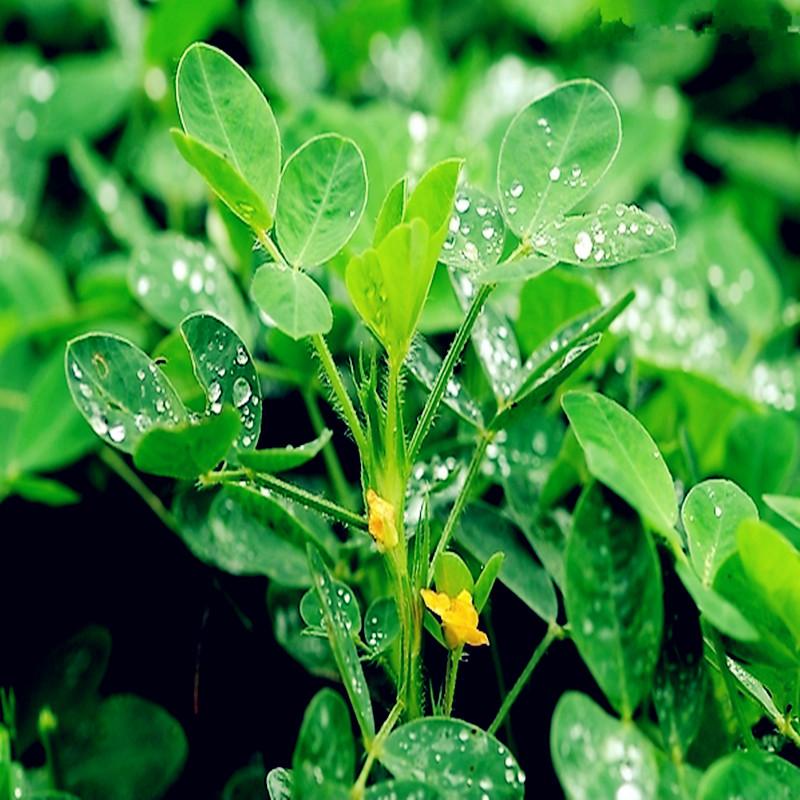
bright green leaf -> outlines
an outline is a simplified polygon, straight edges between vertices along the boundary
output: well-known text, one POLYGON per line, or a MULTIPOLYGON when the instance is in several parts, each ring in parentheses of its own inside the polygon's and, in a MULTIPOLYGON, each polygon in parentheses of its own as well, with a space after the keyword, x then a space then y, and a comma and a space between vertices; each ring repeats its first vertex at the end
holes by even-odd
POLYGON ((495 552, 485 564, 475 584, 474 588, 473 599, 476 610, 480 613, 488 600, 495 581, 499 575, 505 556, 504 552, 495 552))
POLYGON ((435 564, 434 579, 436 591, 443 592, 451 597, 456 597, 464 588, 471 594, 474 587, 474 582, 468 567, 457 553, 446 551, 440 555, 435 564))
POLYGON ((372 246, 376 249, 391 230, 402 222, 405 211, 407 184, 407 178, 403 177, 391 186, 384 199, 379 212, 374 231, 372 246))
POLYGON ((325 429, 318 437, 310 442, 295 447, 290 445, 283 448, 270 448, 247 452, 243 452, 238 455, 239 462, 246 468, 257 472, 274 473, 293 469, 306 463, 316 456, 330 440, 332 434, 329 429, 325 429))
POLYGON ((698 788, 697 800, 737 800, 742 797, 748 800, 792 800, 800 795, 800 769, 779 756, 757 750, 732 753, 716 761, 705 773, 698 788))
POLYGON ((367 789, 364 795, 364 800, 441 800, 442 796, 437 789, 425 783, 411 780, 403 780, 399 781, 389 780, 373 785, 367 789))
POLYGON ((479 276, 487 268, 496 264, 502 254, 505 236, 505 224, 500 210, 489 196, 477 189, 470 187, 464 187, 457 192, 454 201, 454 210, 449 223, 447 235, 439 258, 447 265, 479 276))

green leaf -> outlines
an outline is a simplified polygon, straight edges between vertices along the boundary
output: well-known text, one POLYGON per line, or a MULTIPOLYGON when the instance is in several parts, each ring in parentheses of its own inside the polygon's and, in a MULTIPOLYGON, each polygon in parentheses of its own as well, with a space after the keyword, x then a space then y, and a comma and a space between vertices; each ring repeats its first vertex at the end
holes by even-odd
POLYGON ((345 798, 350 795, 344 790, 354 781, 355 763, 355 748, 348 709, 342 697, 331 689, 325 688, 316 694, 306 709, 294 753, 292 765, 292 796, 298 800, 312 800, 338 796, 329 790, 330 784, 341 785, 345 798))
POLYGON ((187 757, 188 747, 186 737, 179 723, 161 707, 145 699, 131 695, 115 695, 105 699, 92 718, 84 720, 84 726, 89 732, 88 738, 82 741, 77 739, 69 749, 65 747, 59 750, 65 786, 82 797, 113 797, 119 800, 155 800, 163 795, 179 776, 187 757))
MULTIPOLYGON (((241 493, 231 489, 213 494, 197 494, 187 491, 177 496, 173 510, 178 522, 178 533, 188 548, 199 560, 233 575, 264 575, 289 587, 306 588, 311 584, 304 550, 308 537, 300 523, 283 509, 271 507, 272 515, 264 510, 258 518, 242 500, 241 493)), ((275 500, 264 501, 278 506, 275 500)))
POLYGON ((513 523, 506 517, 488 505, 477 503, 470 505, 462 516, 456 532, 457 541, 482 563, 488 562, 496 552, 501 551, 505 556, 498 579, 515 594, 539 616, 547 621, 555 621, 558 611, 558 604, 553 585, 546 571, 537 563, 526 544, 522 541, 513 523))
POLYGON ((618 494, 677 549, 682 546, 674 528, 678 515, 677 503, 671 475, 661 454, 649 434, 633 415, 612 400, 596 393, 569 392, 562 399, 562 405, 584 451, 591 474, 618 494))
POLYGON ((400 622, 395 599, 391 597, 377 598, 371 603, 364 616, 364 642, 370 649, 373 656, 377 655, 386 650, 400 634, 400 622))
MULTIPOLYGON (((350 589, 343 582, 333 581, 333 590, 342 601, 342 605, 346 627, 352 638, 358 637, 362 624, 361 614, 358 602, 350 589)), ((300 615, 310 628, 324 630, 325 612, 320 602, 316 591, 312 588, 303 595, 300 604, 300 615)))
POLYGON ((576 510, 565 556, 565 604, 572 637, 583 659, 611 704, 626 720, 630 718, 650 689, 653 673, 659 654, 664 620, 661 573, 655 546, 636 518, 628 519, 620 513, 612 513, 606 504, 600 487, 595 484, 582 495, 576 510))
POLYGON ((343 599, 337 594, 332 578, 319 553, 314 547, 309 546, 308 555, 313 584, 322 605, 325 617, 325 626, 338 668, 362 734, 366 739, 371 740, 375 734, 374 720, 369 691, 354 643, 349 633, 343 599))
POLYGON ((266 263, 260 267, 255 274, 251 290, 252 298, 279 330, 296 340, 309 335, 327 333, 334 323, 329 299, 312 278, 300 270, 274 263, 266 263))
POLYGON ((657 798, 659 775, 655 746, 631 721, 621 721, 608 715, 588 697, 576 692, 566 692, 559 700, 553 715, 551 730, 551 754, 556 772, 569 800, 602 800, 630 798, 657 798))
POLYGON ((747 518, 740 524, 737 537, 744 570, 753 583, 764 602, 777 614, 794 636, 796 648, 800 647, 800 552, 780 533, 765 523, 747 518))
POLYGON ((6 491, 10 494, 14 494, 30 502, 41 503, 55 507, 78 503, 81 499, 81 495, 62 483, 57 481, 23 473, 9 476, 6 486, 0 485, 0 500, 6 491))
POLYGON ((407 351, 431 282, 436 262, 428 258, 430 239, 428 227, 422 219, 417 218, 395 227, 382 241, 379 246, 351 259, 346 269, 346 283, 350 297, 358 312, 386 349, 391 358, 402 359, 407 351))
POLYGON ((166 328, 171 329, 178 326, 187 315, 196 312, 213 312, 235 329, 244 340, 250 342, 252 338, 251 321, 240 292, 228 270, 217 254, 201 242, 171 233, 163 233, 150 238, 133 252, 128 267, 128 283, 133 294, 150 314, 166 328))
POLYGON ((349 240, 359 223, 366 204, 367 190, 367 176, 363 156, 356 143, 337 134, 326 134, 312 138, 291 155, 284 166, 280 179, 279 200, 275 222, 277 239, 283 253, 290 264, 307 268, 326 262, 342 249, 349 240))
POLYGON ((302 465, 314 458, 330 440, 332 433, 329 429, 325 429, 318 437, 310 442, 295 447, 290 445, 283 448, 270 448, 247 452, 243 452, 238 455, 239 462, 246 468, 257 472, 274 473, 290 470, 302 465))
POLYGON ((520 237, 529 236, 577 204, 597 183, 613 161, 619 148, 621 137, 620 117, 615 103, 606 90, 592 80, 577 80, 562 84, 538 99, 521 111, 511 122, 502 143, 498 163, 497 187, 507 225, 520 237))
POLYGON ((148 10, 147 18, 148 26, 144 45, 147 62, 171 66, 180 56, 184 48, 214 32, 236 8, 233 0, 208 0, 199 6, 192 0, 171 0, 166 3, 157 5, 148 10))
POLYGON ((473 596, 473 599, 476 610, 480 613, 485 605, 489 597, 495 581, 499 575, 505 556, 504 552, 496 552, 489 559, 484 566, 475 584, 473 596))
POLYGON ((614 209, 605 204, 592 214, 560 218, 544 226, 533 236, 532 244, 541 253, 562 262, 591 267, 606 267, 634 260, 641 257, 665 252, 674 249, 676 241, 674 232, 671 226, 641 211, 638 207, 617 203, 614 209))
POLYGON ((271 228, 274 214, 267 207, 265 202, 226 157, 197 139, 177 129, 171 129, 170 133, 177 149, 186 162, 195 168, 227 206, 241 219, 257 232, 271 228))
POLYGON ((439 791, 443 800, 483 800, 489 792, 492 800, 521 800, 524 794, 525 775, 519 767, 513 755, 496 738, 477 727, 460 720, 443 718, 426 718, 412 721, 394 730, 389 736, 379 757, 380 762, 398 779, 421 781, 439 791))
POLYGON ((441 800, 442 796, 438 790, 427 784, 412 780, 403 780, 399 781, 389 780, 373 785, 367 789, 364 795, 364 800, 441 800))
POLYGON ((240 432, 232 443, 236 450, 255 449, 260 434, 262 413, 260 383, 255 366, 245 344, 235 331, 217 317, 204 313, 198 313, 188 317, 181 323, 180 330, 191 356, 196 378, 207 394, 206 415, 218 415, 226 405, 236 410, 241 424, 240 432))
POLYGON ((694 486, 685 499, 681 511, 681 517, 687 536, 689 551, 693 566, 704 585, 710 586, 720 565, 737 548, 736 531, 741 521, 749 518, 758 519, 758 511, 751 498, 733 482, 721 479, 711 479, 694 486))
POLYGON ((440 257, 443 262, 449 266, 479 277, 486 268, 496 265, 502 255, 505 236, 505 224, 500 210, 490 197, 476 188, 464 187, 457 192, 454 201, 454 210, 448 226, 448 233, 443 245, 440 257))
POLYGON ((697 800, 737 800, 742 797, 748 800, 792 800, 800 795, 800 771, 797 767, 776 755, 755 750, 744 752, 736 752, 723 757, 710 766, 702 778, 698 789, 697 800))
POLYGON ((71 394, 78 408, 97 434, 107 443, 125 452, 132 453, 144 433, 155 424, 166 427, 182 424, 187 421, 186 411, 172 385, 148 356, 127 340, 117 336, 102 334, 87 334, 70 341, 66 351, 66 375, 71 394))
MULTIPOLYGON (((795 527, 800 530, 800 497, 781 495, 765 494, 762 497, 766 505, 795 527)), ((797 537, 794 537, 793 544, 797 545, 797 537)))
POLYGON ((691 596, 700 611, 707 620, 722 633, 741 641, 755 641, 759 639, 759 633, 742 613, 739 608, 714 588, 707 586, 701 582, 694 571, 685 562, 678 560, 675 565, 676 573, 691 596))
POLYGON ((260 90, 244 70, 223 52, 207 44, 195 43, 185 51, 179 64, 176 79, 177 102, 182 126, 187 134, 215 151, 229 162, 262 201, 268 213, 274 218, 280 169, 280 138, 277 125, 270 107, 260 90))
POLYGON ((456 597, 464 588, 472 594, 474 582, 468 567, 460 557, 455 552, 445 551, 439 557, 435 565, 434 578, 436 590, 445 593, 451 597, 456 597))
POLYGON ((197 422, 187 423, 172 427, 153 427, 144 433, 134 452, 134 465, 141 471, 173 478, 191 480, 212 470, 223 460, 241 430, 241 419, 234 409, 225 406, 218 415, 207 417, 197 422))
POLYGON ((545 273, 557 264, 557 259, 533 253, 519 260, 505 261, 486 268, 478 272, 473 272, 472 276, 478 283, 497 283, 527 280, 545 273))
POLYGON ((293 777, 291 771, 284 768, 274 768, 267 773, 266 784, 269 794, 270 800, 292 800, 293 777))
POLYGON ((384 199, 379 212, 374 231, 372 245, 376 249, 389 232, 403 221, 405 210, 407 185, 408 181, 405 176, 392 185, 384 199))

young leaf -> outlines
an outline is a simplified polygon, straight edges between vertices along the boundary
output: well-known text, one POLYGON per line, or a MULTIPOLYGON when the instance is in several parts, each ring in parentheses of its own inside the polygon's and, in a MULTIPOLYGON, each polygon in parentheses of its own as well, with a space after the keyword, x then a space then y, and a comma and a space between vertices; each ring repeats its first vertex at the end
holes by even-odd
POLYGON ((367 194, 367 178, 363 155, 354 142, 337 134, 326 134, 311 139, 290 156, 283 168, 280 179, 279 200, 275 222, 277 239, 283 253, 291 265, 309 268, 326 262, 342 249, 358 226, 365 207, 367 194))
POLYGON ((371 650, 373 656, 377 655, 388 648, 400 633, 400 623, 395 600, 390 597, 376 599, 369 607, 364 616, 364 642, 371 650))
POLYGON ((316 694, 306 709, 293 757, 292 767, 292 796, 298 800, 314 800, 321 798, 350 797, 346 789, 354 781, 355 763, 355 748, 348 709, 342 697, 331 689, 325 688, 316 694), (331 790, 338 784, 341 788, 341 792, 331 790))
POLYGON ((566 692, 559 700, 553 715, 551 730, 551 754, 556 772, 569 800, 597 800, 647 798, 658 798, 659 773, 655 746, 631 721, 621 721, 608 715, 587 696, 576 692, 566 692))
MULTIPOLYGON (((280 167, 280 139, 277 124, 268 103, 257 86, 242 68, 223 52, 207 44, 195 43, 185 51, 178 66, 176 81, 177 103, 183 130, 189 135, 227 160, 260 199, 269 215, 274 219, 280 167)), ((230 207, 236 214, 240 213, 235 204, 230 207)), ((221 195, 226 204, 232 198, 221 195)))
POLYGON ((647 214, 636 207, 619 203, 613 209, 605 204, 592 214, 561 218, 546 225, 533 236, 532 244, 541 253, 562 262, 591 267, 606 267, 674 249, 676 241, 674 231, 671 226, 647 214))
POLYGON ((686 533, 692 565, 705 586, 711 586, 717 570, 727 557, 737 549, 736 530, 743 519, 758 519, 758 511, 750 497, 731 481, 719 479, 711 479, 694 486, 685 499, 681 511, 681 517, 686 533))
POLYGON ((633 415, 612 400, 596 393, 570 392, 562 398, 562 405, 584 451, 591 474, 623 498, 677 550, 681 548, 680 540, 674 528, 678 514, 677 503, 671 475, 661 454, 649 434, 633 415))
POLYGON ((507 225, 520 237, 529 236, 577 204, 596 184, 616 157, 621 139, 621 127, 618 108, 606 90, 592 80, 575 80, 560 85, 522 110, 511 122, 502 143, 498 163, 497 186, 507 225))
POLYGON ((757 750, 732 753, 720 759, 710 766, 702 778, 698 787, 697 800, 734 800, 741 797, 750 800, 792 800, 800 795, 800 769, 779 756, 757 750))
POLYGON ((70 341, 66 351, 66 374, 71 394, 78 408, 97 434, 108 444, 132 454, 145 431, 154 425, 166 427, 178 425, 187 421, 187 414, 175 390, 153 361, 137 347, 121 337, 102 334, 87 334, 70 341))
POLYGON ((172 427, 155 426, 146 431, 138 443, 133 455, 136 467, 144 472, 181 479, 191 480, 214 469, 225 457, 241 429, 241 420, 234 409, 225 406, 219 414, 205 418, 197 422, 185 423, 172 427))
POLYGON ((437 592, 443 592, 451 597, 456 597, 461 590, 465 589, 471 593, 474 587, 474 582, 468 567, 456 553, 449 551, 444 551, 435 563, 434 580, 437 592))
POLYGON ((565 557, 565 605, 573 639, 582 657, 611 704, 625 719, 629 719, 650 689, 654 669, 659 655, 663 625, 663 608, 661 574, 655 546, 637 518, 627 519, 619 514, 610 514, 599 486, 595 484, 583 494, 576 509, 565 557))
POLYGON ((177 149, 188 164, 195 168, 228 207, 239 217, 257 232, 267 230, 272 226, 274 211, 269 209, 262 198, 233 165, 226 156, 193 137, 173 128, 170 132, 177 149))
POLYGON ((162 233, 149 238, 134 251, 129 262, 127 279, 132 293, 149 313, 166 328, 176 328, 188 314, 202 311, 215 313, 237 332, 248 343, 252 340, 251 319, 239 290, 226 267, 217 254, 201 242, 170 233, 162 233))
POLYGON ((238 450, 255 449, 261 429, 261 395, 259 379, 251 357, 244 343, 237 333, 221 320, 209 314, 199 313, 186 318, 181 324, 180 330, 191 356, 196 378, 206 392, 207 398, 206 414, 218 415, 224 406, 232 406, 240 419, 241 431, 233 441, 234 448, 238 450))
POLYGON ((489 597, 495 581, 499 575, 505 556, 504 552, 495 552, 485 564, 474 586, 473 600, 476 610, 480 613, 485 605, 489 597))
POLYGON ((253 470, 257 472, 274 473, 290 470, 303 465, 315 457, 330 440, 332 433, 329 429, 325 429, 318 437, 310 442, 295 447, 290 445, 283 448, 271 448, 239 453, 238 460, 245 468, 253 470))
POLYGON ((394 730, 386 741, 378 760, 399 780, 420 780, 438 790, 443 800, 484 800, 488 792, 493 800, 522 800, 524 793, 525 775, 510 752, 491 735, 477 727, 460 720, 443 718, 425 718, 410 722, 394 730))
MULTIPOLYGON (((344 584, 338 581, 334 581, 334 591, 343 601, 344 616, 346 627, 352 638, 359 634, 362 624, 361 614, 358 603, 350 589, 344 584)), ((300 604, 300 614, 304 621, 309 627, 324 630, 325 624, 325 612, 313 587, 303 595, 300 604)))
POLYGON ((324 612, 325 626, 338 668, 362 734, 368 741, 375 737, 375 725, 369 691, 356 650, 348 629, 344 600, 337 594, 332 578, 319 553, 314 547, 309 545, 308 550, 309 565, 313 583, 324 612))
POLYGON ((484 270, 496 264, 502 254, 505 235, 505 225, 499 209, 490 197, 476 188, 467 187, 459 190, 456 194, 454 202, 454 210, 449 223, 447 236, 443 244, 440 259, 447 265, 480 277, 484 270))
POLYGON ((256 271, 251 289, 253 299, 263 312, 269 316, 279 330, 296 340, 314 334, 323 334, 329 332, 333 323, 332 311, 329 300, 323 291, 312 278, 300 270, 275 263, 266 263, 256 271))
POLYGON ((405 176, 396 182, 389 190, 383 201, 375 226, 372 244, 373 248, 377 248, 389 232, 403 221, 405 210, 407 185, 408 181, 405 176))

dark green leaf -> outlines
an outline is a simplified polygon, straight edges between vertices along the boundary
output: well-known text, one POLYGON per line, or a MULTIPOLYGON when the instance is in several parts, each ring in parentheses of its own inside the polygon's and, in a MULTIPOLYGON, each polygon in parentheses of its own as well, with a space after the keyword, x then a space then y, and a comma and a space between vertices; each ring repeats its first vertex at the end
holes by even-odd
POLYGON ((330 440, 332 434, 329 429, 325 429, 318 437, 310 442, 295 447, 290 445, 283 448, 270 448, 247 452, 243 452, 238 455, 238 460, 245 468, 264 473, 275 473, 293 469, 306 463, 315 457, 330 440))
POLYGON ((374 656, 386 650, 398 636, 400 632, 400 623, 396 603, 393 597, 377 598, 369 607, 364 616, 364 641, 371 650, 374 656))
MULTIPOLYGON (((356 638, 360 632, 362 623, 360 610, 358 602, 352 592, 345 584, 335 580, 333 590, 341 600, 344 613, 345 624, 352 638, 356 638)), ((303 595, 300 605, 300 615, 310 628, 324 630, 325 618, 325 612, 320 602, 316 591, 312 588, 303 595)))
POLYGON ((388 780, 374 785, 368 788, 364 796, 364 800, 441 800, 442 796, 438 790, 428 784, 411 780, 403 781, 388 780))

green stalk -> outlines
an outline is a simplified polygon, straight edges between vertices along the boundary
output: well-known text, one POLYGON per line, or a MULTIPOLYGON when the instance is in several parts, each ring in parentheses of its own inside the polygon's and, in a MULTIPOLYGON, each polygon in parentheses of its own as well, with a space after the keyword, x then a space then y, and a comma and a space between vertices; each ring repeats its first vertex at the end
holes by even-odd
POLYGON ((472 301, 465 317, 456 333, 429 394, 412 437, 407 456, 408 470, 413 466, 421 446, 436 416, 443 394, 472 331, 476 320, 489 296, 495 287, 495 284, 481 284, 472 301))
POLYGON ((429 565, 426 585, 428 586, 432 583, 436 562, 446 548, 453 533, 456 525, 467 502, 474 482, 480 471, 481 466, 487 447, 494 437, 494 432, 484 430, 481 433, 472 456, 464 483, 454 503, 446 522, 429 565))
POLYGON ((452 714, 453 702, 459 664, 463 650, 463 645, 448 651, 448 659, 446 673, 444 703, 443 710, 444 716, 449 718, 452 714))
POLYGON ((366 782, 371 768, 375 760, 381 753, 383 745, 399 719, 403 709, 402 702, 398 700, 373 740, 367 748, 367 757, 356 782, 350 792, 352 799, 359 800, 364 797, 366 782))
POLYGON ((495 718, 486 731, 491 734, 495 733, 506 716, 522 690, 528 682, 533 671, 553 641, 563 635, 562 629, 556 623, 550 623, 546 634, 535 650, 528 663, 503 702, 495 718))

